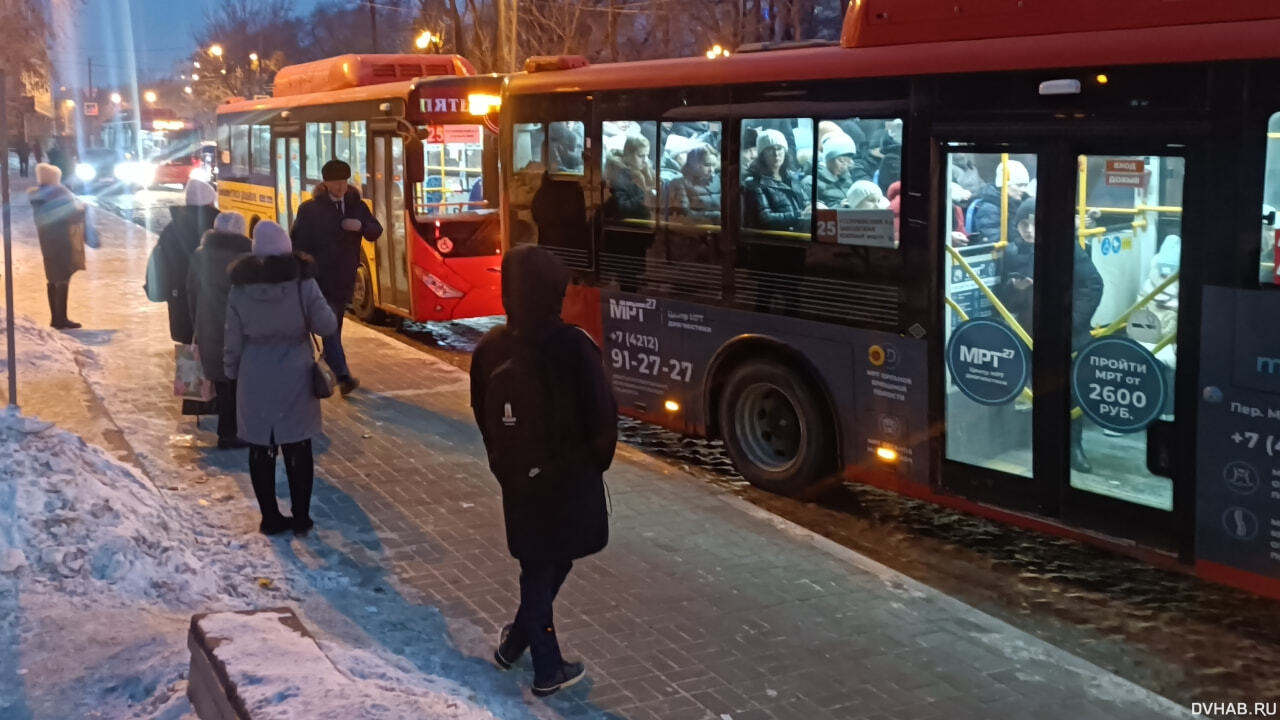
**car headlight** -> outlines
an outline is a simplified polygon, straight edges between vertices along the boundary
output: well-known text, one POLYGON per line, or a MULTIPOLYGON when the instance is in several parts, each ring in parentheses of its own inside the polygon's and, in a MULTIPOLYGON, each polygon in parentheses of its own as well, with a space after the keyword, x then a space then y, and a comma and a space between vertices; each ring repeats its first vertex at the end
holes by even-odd
POLYGON ((117 164, 114 173, 117 179, 125 183, 142 187, 149 187, 155 183, 156 167, 153 163, 130 161, 117 164))
POLYGON ((212 179, 212 175, 208 169, 202 166, 193 167, 189 174, 189 178, 206 182, 210 182, 212 179))
POLYGON ((96 179, 97 175, 97 171, 92 165, 82 162, 77 164, 74 171, 77 178, 83 182, 90 182, 96 179))

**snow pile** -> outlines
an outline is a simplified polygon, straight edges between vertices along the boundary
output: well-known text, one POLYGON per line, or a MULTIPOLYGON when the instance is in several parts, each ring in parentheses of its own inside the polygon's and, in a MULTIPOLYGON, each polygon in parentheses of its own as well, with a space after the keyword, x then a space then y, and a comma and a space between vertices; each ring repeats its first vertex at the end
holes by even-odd
POLYGON ((199 623, 207 636, 220 641, 213 653, 224 663, 243 701, 255 720, 306 718, 313 720, 399 720, 403 718, 430 718, 442 720, 494 720, 494 715, 460 698, 466 692, 455 685, 416 673, 400 671, 371 653, 347 649, 343 663, 350 671, 339 670, 311 639, 280 622, 288 615, 274 611, 251 614, 222 613, 208 616, 199 623))
MULTIPOLYGON (((78 372, 76 361, 77 356, 97 362, 92 351, 60 333, 38 325, 28 317, 18 316, 15 320, 15 335, 18 375, 22 383, 34 375, 38 377, 47 374, 63 375, 78 372)), ((0 337, 0 377, 7 375, 8 370, 6 342, 0 337)), ((2 307, 0 307, 0 336, 4 336, 8 324, 2 307)))
POLYGON ((163 502, 158 492, 142 476, 71 433, 43 426, 11 413, 0 419, 0 480, 8 486, 0 495, 0 517, 13 518, 0 542, 0 571, 13 572, 26 565, 37 583, 54 584, 61 595, 80 596, 99 593, 109 588, 130 598, 170 606, 189 606, 225 595, 218 576, 198 571, 202 564, 196 555, 200 542, 182 529, 185 513, 163 502))

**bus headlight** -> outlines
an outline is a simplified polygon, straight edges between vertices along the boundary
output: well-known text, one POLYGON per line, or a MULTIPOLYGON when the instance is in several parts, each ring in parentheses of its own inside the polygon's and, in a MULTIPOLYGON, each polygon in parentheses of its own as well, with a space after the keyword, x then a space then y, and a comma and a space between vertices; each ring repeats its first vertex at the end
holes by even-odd
POLYGON ((428 273, 423 276, 423 281, 430 290, 439 297, 447 299, 454 299, 463 297, 463 293, 444 282, 432 274, 428 273))
POLYGON ((86 183, 91 182, 97 178, 97 171, 91 164, 81 162, 77 164, 74 171, 77 178, 86 183))

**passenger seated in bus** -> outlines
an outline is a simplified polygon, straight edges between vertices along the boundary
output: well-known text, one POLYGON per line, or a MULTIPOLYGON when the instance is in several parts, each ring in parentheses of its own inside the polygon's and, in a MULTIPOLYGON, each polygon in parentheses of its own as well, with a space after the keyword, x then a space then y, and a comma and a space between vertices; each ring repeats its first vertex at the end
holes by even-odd
POLYGON ((1014 219, 1009 244, 1001 255, 1000 264, 1000 278, 996 293, 1001 302, 1027 333, 1032 333, 1033 312, 1035 232, 1035 214, 1036 204, 1034 198, 1029 198, 1021 203, 1014 219))
MULTIPOLYGON (((971 201, 966 214, 966 229, 970 237, 971 244, 995 243, 1001 241, 1001 210, 1003 175, 1002 165, 997 165, 995 172, 995 182, 985 184, 976 198, 971 201)), ((1008 164, 1009 186, 1007 190, 1008 196, 1008 212, 1011 226, 1020 206, 1027 194, 1027 188, 1030 182, 1030 176, 1025 166, 1017 160, 1009 160, 1008 164)), ((1006 236, 1013 234, 1006 231, 1006 236)))
POLYGON ((663 188, 683 175, 683 168, 690 150, 703 145, 701 143, 681 135, 669 134, 665 137, 660 174, 663 188))
POLYGON ((836 208, 843 202, 854 182, 865 178, 854 177, 853 172, 857 148, 852 138, 837 130, 836 134, 829 134, 820 141, 822 162, 817 171, 817 195, 816 202, 818 208, 836 208))
POLYGON ((554 174, 581 174, 583 170, 583 139, 580 133, 568 127, 569 122, 551 123, 549 127, 550 172, 554 174))
POLYGON ((890 207, 888 199, 882 194, 879 187, 874 183, 868 180, 859 180, 851 185, 840 207, 855 210, 867 210, 886 209, 890 207))
POLYGON ((650 145, 648 140, 638 134, 627 137, 620 151, 610 151, 606 159, 605 179, 612 194, 610 203, 613 217, 621 219, 632 219, 651 220, 656 191, 654 172, 649 156, 650 145))
POLYGON ((750 167, 743 187, 744 225, 750 229, 802 232, 808 229, 811 208, 808 202, 786 140, 783 134, 777 130, 765 129, 758 134, 756 159, 750 167))
POLYGON ((683 170, 683 176, 673 181, 668 188, 666 197, 667 219, 672 222, 700 225, 719 225, 721 221, 721 188, 719 159, 710 148, 703 146, 689 151, 683 170))

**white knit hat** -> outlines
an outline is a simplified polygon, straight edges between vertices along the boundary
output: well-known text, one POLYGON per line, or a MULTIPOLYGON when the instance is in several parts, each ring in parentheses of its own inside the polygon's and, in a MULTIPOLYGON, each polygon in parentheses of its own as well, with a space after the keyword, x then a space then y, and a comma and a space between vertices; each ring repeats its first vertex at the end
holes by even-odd
POLYGON ((824 140, 821 147, 823 163, 830 162, 831 159, 847 155, 856 155, 857 152, 856 145, 853 139, 843 132, 829 134, 824 140))
POLYGON ((185 190, 185 203, 189 206, 212 206, 216 204, 217 198, 217 194, 214 188, 208 183, 198 179, 190 179, 187 184, 185 190))
POLYGON ((888 207, 888 202, 884 197, 878 185, 873 182, 865 180, 860 180, 853 183, 846 195, 845 203, 849 208, 858 209, 883 209, 888 207), (872 208, 859 207, 870 199, 874 204, 872 208))
MULTIPOLYGON (((1008 168, 1010 183, 1014 185, 1027 185, 1030 181, 1030 175, 1025 165, 1018 161, 1011 159, 1008 163, 1008 168)), ((1002 166, 998 164, 996 167, 995 185, 1000 188, 1003 184, 1003 178, 1004 174, 1002 166)))
POLYGON ((780 147, 785 151, 789 149, 789 146, 785 136, 782 132, 774 129, 766 129, 758 134, 756 146, 758 153, 762 153, 770 147, 780 147))
POLYGON ((35 173, 37 181, 39 185, 56 185, 60 183, 62 178, 62 171, 58 167, 51 164, 43 163, 38 163, 35 168, 35 173))
POLYGON ((270 221, 261 221, 256 225, 252 241, 252 254, 260 256, 283 255, 292 253, 292 244, 288 232, 276 222, 270 221))
POLYGON ((247 230, 247 224, 243 215, 237 212, 220 212, 214 219, 213 228, 219 232, 244 236, 247 230))

